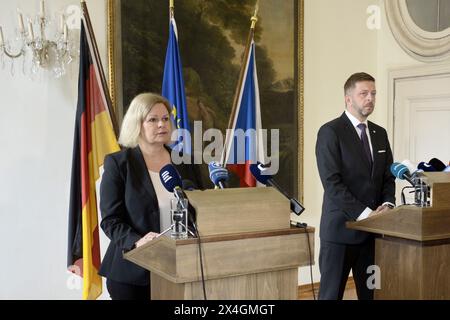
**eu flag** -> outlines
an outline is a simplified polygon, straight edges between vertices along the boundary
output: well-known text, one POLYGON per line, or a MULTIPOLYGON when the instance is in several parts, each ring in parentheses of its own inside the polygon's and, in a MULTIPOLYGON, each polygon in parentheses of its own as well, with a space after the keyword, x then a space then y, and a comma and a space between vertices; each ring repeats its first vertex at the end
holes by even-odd
POLYGON ((184 153, 191 154, 190 126, 188 117, 184 83, 182 69, 182 65, 179 51, 177 35, 177 29, 175 19, 172 17, 170 21, 169 38, 167 49, 164 71, 162 89, 162 95, 169 100, 172 106, 172 118, 176 129, 186 129, 184 130, 178 130, 178 137, 173 146, 176 150, 183 151, 184 153))

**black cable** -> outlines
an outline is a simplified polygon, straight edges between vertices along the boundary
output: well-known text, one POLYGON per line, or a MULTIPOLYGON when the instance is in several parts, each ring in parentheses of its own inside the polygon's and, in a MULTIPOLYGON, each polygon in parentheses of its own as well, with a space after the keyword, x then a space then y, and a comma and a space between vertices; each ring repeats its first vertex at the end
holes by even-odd
POLYGON ((296 227, 303 228, 304 228, 307 239, 308 245, 309 257, 310 275, 311 287, 313 295, 313 299, 316 300, 316 296, 315 293, 313 275, 312 266, 313 262, 312 259, 312 255, 310 243, 309 235, 307 231, 307 224, 293 221, 291 221, 291 223, 294 222, 296 227))
POLYGON ((202 252, 201 244, 201 240, 196 224, 193 222, 192 222, 194 229, 196 235, 198 239, 199 253, 200 267, 201 271, 202 285, 203 290, 204 300, 207 301, 206 289, 205 282, 203 265, 202 252))
POLYGON ((313 299, 316 300, 315 292, 314 287, 313 275, 312 266, 313 262, 312 261, 312 256, 310 242, 309 235, 306 228, 307 228, 306 223, 304 227, 308 243, 308 247, 310 264, 310 268, 311 286, 313 294, 313 299))
POLYGON ((204 298, 205 302, 207 300, 206 289, 205 281, 203 264, 202 253, 201 239, 197 226, 195 222, 195 209, 189 203, 188 211, 188 219, 191 223, 192 226, 194 230, 194 232, 198 239, 199 253, 200 267, 201 271, 202 285, 204 298), (191 214, 189 214, 190 211, 191 214))

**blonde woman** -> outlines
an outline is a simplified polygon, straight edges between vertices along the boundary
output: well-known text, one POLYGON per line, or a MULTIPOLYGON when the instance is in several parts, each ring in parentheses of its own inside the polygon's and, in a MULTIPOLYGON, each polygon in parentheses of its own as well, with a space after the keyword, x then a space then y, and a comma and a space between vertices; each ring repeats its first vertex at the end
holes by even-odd
MULTIPOLYGON (((104 166, 104 171, 100 188, 100 205, 102 220, 100 226, 111 241, 100 268, 99 274, 107 278, 107 288, 112 300, 145 299, 150 299, 150 276, 148 271, 124 259, 123 252, 140 246, 152 239, 171 224, 170 209, 170 199, 174 196, 166 190, 160 181, 159 172, 161 168, 171 162, 171 150, 168 146, 172 131, 170 116, 171 108, 169 102, 161 96, 153 93, 142 93, 133 99, 123 120, 119 140, 124 149, 105 157, 104 166)), ((175 166, 183 179, 191 180, 197 188, 202 188, 199 169, 193 165, 182 164, 175 166)))

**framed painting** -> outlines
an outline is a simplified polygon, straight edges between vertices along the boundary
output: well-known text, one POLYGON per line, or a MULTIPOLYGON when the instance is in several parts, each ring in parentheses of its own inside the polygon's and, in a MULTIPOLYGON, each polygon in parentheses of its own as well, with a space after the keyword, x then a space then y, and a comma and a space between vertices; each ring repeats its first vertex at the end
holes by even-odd
MULTIPOLYGON (((188 113, 190 122, 201 120, 203 129, 218 128, 224 132, 228 124, 245 46, 256 2, 255 0, 184 0, 175 2, 174 14, 178 30, 178 40, 183 67, 188 113)), ((280 168, 275 180, 292 196, 303 200, 303 90, 304 86, 303 65, 303 48, 304 0, 259 0, 258 24, 255 29, 256 57, 261 106, 262 124, 264 129, 279 129, 280 139, 279 143, 280 168)), ((119 124, 132 98, 142 92, 161 92, 163 74, 169 27, 169 0, 108 0, 108 39, 110 92, 119 124)))

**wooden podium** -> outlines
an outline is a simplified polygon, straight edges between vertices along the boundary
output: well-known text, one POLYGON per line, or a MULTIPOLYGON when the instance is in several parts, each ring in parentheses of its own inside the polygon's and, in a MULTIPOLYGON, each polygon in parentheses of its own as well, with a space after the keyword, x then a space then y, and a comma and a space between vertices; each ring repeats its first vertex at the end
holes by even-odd
POLYGON ((428 179, 431 189, 431 207, 423 208, 411 205, 401 206, 390 211, 358 222, 347 223, 348 228, 381 234, 382 238, 377 238, 375 244, 375 264, 380 267, 381 277, 381 288, 375 291, 375 299, 450 299, 450 173, 423 173, 428 179))
MULTIPOLYGON (((245 188, 186 192, 190 202, 196 211, 198 228, 201 238, 201 248, 207 299, 297 299, 298 275, 298 267, 310 265, 309 242, 311 251, 311 258, 314 262, 314 228, 290 228, 290 204, 279 192, 269 187, 264 188, 245 188)), ((162 299, 179 300, 204 299, 199 254, 198 238, 175 240, 167 236, 162 236, 125 254, 125 258, 146 269, 151 272, 151 298, 157 300, 162 299)))

